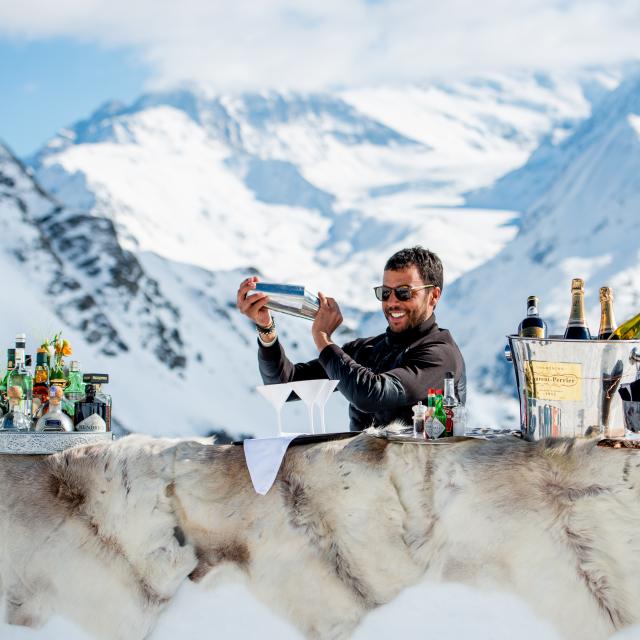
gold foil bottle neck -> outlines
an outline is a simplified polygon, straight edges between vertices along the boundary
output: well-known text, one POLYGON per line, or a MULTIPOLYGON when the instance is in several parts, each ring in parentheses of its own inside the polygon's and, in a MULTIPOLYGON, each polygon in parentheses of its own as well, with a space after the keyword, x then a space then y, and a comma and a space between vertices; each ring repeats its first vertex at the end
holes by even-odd
POLYGON ((573 280, 572 278, 571 288, 572 292, 580 291, 584 291, 584 280, 580 278, 574 278, 573 280))
POLYGON ((613 300, 613 290, 609 287, 600 287, 600 292, 599 294, 601 303, 602 302, 612 302, 613 300))

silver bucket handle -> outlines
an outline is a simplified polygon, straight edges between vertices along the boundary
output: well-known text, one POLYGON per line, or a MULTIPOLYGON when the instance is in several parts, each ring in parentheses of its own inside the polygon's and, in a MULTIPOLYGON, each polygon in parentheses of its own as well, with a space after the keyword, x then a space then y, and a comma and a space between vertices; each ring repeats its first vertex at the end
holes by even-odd
POLYGON ((633 347, 630 354, 630 362, 635 363, 639 366, 640 366, 640 352, 637 347, 633 347))

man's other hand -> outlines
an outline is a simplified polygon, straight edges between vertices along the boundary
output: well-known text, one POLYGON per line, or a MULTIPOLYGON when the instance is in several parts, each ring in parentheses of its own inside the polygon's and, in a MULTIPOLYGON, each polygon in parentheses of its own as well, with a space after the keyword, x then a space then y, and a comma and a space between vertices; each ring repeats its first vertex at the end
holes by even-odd
POLYGON ((237 294, 237 307, 239 311, 250 319, 256 324, 262 327, 268 327, 271 323, 271 317, 270 312, 265 306, 269 301, 268 296, 262 292, 257 292, 252 295, 247 295, 250 291, 255 290, 259 278, 255 276, 243 280, 239 287, 237 294))
POLYGON ((332 343, 331 336, 337 327, 342 323, 343 319, 340 309, 334 298, 325 297, 323 293, 319 292, 318 296, 320 303, 319 309, 312 326, 312 336, 319 352, 332 343))

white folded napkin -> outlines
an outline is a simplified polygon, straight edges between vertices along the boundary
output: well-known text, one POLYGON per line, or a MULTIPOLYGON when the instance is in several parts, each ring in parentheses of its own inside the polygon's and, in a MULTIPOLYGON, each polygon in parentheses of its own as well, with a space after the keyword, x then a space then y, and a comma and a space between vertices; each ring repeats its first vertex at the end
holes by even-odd
POLYGON ((246 462, 255 491, 264 496, 273 485, 284 456, 289 445, 294 438, 304 434, 289 433, 279 437, 257 438, 244 440, 243 446, 246 462))

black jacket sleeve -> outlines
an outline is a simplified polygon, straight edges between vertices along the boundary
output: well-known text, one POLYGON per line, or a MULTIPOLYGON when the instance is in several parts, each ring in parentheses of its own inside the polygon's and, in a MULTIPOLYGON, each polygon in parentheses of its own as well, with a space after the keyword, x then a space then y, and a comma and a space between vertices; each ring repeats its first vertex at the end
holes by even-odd
POLYGON ((277 337, 275 343, 266 347, 258 341, 259 348, 258 355, 259 370, 264 384, 273 384, 294 381, 320 379, 328 376, 317 358, 305 363, 293 364, 286 355, 279 339, 277 337))
POLYGON ((363 412, 376 413, 382 408, 392 412, 425 399, 429 387, 441 388, 447 371, 456 370, 455 353, 444 344, 431 344, 405 351, 402 365, 382 373, 375 373, 370 369, 357 363, 347 352, 336 345, 330 345, 321 352, 319 359, 329 378, 340 380, 338 388, 353 405, 363 412))
POLYGON ((336 345, 332 344, 323 349, 318 359, 329 378, 339 380, 338 389, 353 405, 363 412, 374 413, 383 405, 389 409, 405 405, 405 391, 400 381, 392 372, 376 374, 370 369, 357 363, 345 350, 336 345))

